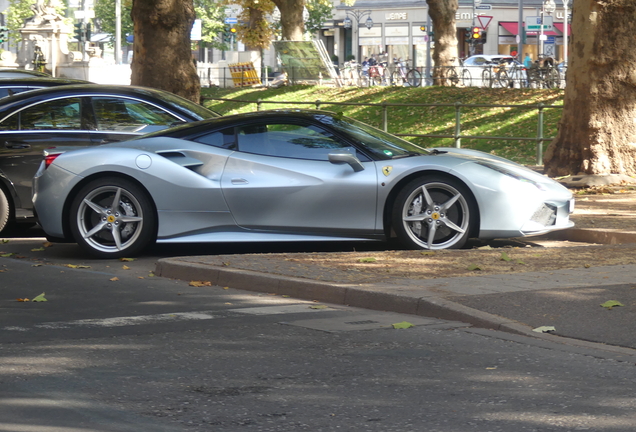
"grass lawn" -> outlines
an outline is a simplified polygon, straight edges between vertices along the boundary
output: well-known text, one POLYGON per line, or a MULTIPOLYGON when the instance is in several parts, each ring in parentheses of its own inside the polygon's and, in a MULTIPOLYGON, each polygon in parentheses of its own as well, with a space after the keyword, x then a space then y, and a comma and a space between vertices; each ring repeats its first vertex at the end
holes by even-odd
MULTIPOLYGON (((341 102, 364 104, 405 104, 388 108, 388 131, 397 134, 416 134, 453 135, 455 127, 455 103, 482 105, 529 105, 534 109, 511 107, 487 107, 477 106, 461 107, 461 135, 493 138, 479 139, 462 138, 460 146, 492 153, 525 164, 535 165, 536 161, 536 141, 520 141, 499 139, 495 137, 514 137, 537 138, 538 118, 537 104, 563 106, 563 90, 462 88, 430 87, 417 88, 376 86, 368 88, 347 87, 341 88, 299 85, 282 87, 277 89, 259 88, 238 88, 234 89, 202 88, 204 105, 223 114, 231 114, 256 110, 256 103, 217 101, 212 98, 234 99, 248 101, 282 102, 278 104, 263 103, 262 109, 276 109, 293 107, 314 109, 315 105, 291 105, 284 102, 321 102, 321 109, 339 112, 377 127, 382 128, 382 108, 378 106, 346 106, 329 104, 341 102), (419 106, 407 106, 407 104, 423 104, 419 106), (442 106, 430 106, 430 104, 442 104, 442 106)), ((558 122, 561 116, 561 108, 545 108, 543 125, 544 150, 551 138, 556 135, 558 122)), ((410 141, 426 147, 455 145, 451 138, 404 137, 410 141)))

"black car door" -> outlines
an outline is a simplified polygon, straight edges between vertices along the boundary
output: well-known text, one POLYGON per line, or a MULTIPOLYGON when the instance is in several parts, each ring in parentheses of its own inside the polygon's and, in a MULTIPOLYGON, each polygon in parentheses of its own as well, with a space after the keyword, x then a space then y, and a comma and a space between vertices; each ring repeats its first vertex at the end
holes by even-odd
POLYGON ((32 208, 31 197, 32 179, 42 160, 44 149, 61 146, 86 146, 91 144, 86 122, 83 115, 82 98, 76 97, 71 97, 51 100, 21 108, 0 120, 0 175, 4 177, 7 184, 14 189, 14 197, 17 217, 28 216, 32 208))

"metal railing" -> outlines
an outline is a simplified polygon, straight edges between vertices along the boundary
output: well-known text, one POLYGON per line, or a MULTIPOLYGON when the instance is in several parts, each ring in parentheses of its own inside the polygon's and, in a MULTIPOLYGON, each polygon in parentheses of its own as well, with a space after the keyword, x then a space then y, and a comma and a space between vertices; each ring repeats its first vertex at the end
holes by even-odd
MULTIPOLYGON (((410 68, 403 64, 399 67, 394 63, 366 68, 356 64, 347 63, 335 68, 338 74, 334 79, 311 68, 301 67, 292 67, 286 68, 285 82, 291 85, 306 83, 311 84, 342 86, 356 86, 360 87, 398 85, 396 86, 422 87, 432 85, 439 85, 463 87, 511 88, 562 88, 566 85, 564 73, 556 68, 520 68, 499 72, 500 68, 495 65, 487 65, 480 67, 465 68, 461 65, 457 66, 431 68, 428 76, 424 67, 410 68), (402 79, 396 72, 398 68, 404 71, 402 79)), ((281 84, 270 72, 269 68, 260 69, 250 72, 233 73, 229 67, 204 66, 204 64, 196 67, 202 87, 216 86, 226 88, 252 86, 254 73, 260 78, 261 85, 281 84)))
POLYGON ((273 104, 285 106, 296 105, 307 105, 312 106, 316 109, 323 109, 324 105, 337 106, 348 106, 379 107, 382 111, 381 115, 382 123, 381 128, 388 133, 389 128, 390 108, 401 107, 452 107, 454 111, 454 134, 409 134, 397 133, 393 135, 404 137, 453 139, 453 147, 460 148, 462 139, 491 140, 534 141, 536 145, 536 165, 543 165, 543 149, 545 141, 551 141, 554 137, 544 137, 544 117, 546 109, 563 109, 561 105, 547 105, 542 103, 523 105, 493 104, 466 104, 459 102, 442 104, 426 103, 415 104, 393 103, 384 102, 380 103, 329 102, 318 100, 311 102, 274 101, 256 100, 244 100, 220 98, 203 98, 208 100, 255 105, 256 112, 262 110, 264 105, 273 104), (530 110, 537 110, 537 135, 533 137, 489 136, 466 135, 462 134, 462 108, 496 108, 530 110))

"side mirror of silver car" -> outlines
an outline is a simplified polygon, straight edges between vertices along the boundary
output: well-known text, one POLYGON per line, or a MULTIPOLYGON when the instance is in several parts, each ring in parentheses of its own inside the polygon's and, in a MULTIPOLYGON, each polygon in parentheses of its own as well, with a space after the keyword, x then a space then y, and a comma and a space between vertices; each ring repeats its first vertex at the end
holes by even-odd
POLYGON ((356 173, 365 169, 359 159, 350 153, 346 152, 342 153, 329 153, 328 156, 329 161, 334 164, 347 164, 351 166, 356 173))

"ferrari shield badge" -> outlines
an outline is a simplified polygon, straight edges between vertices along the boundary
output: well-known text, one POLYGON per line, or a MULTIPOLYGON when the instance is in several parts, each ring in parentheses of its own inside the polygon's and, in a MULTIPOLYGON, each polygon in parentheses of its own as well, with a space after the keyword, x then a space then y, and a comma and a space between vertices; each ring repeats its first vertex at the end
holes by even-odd
POLYGON ((382 173, 386 176, 388 177, 392 171, 392 166, 386 166, 382 168, 382 173))

